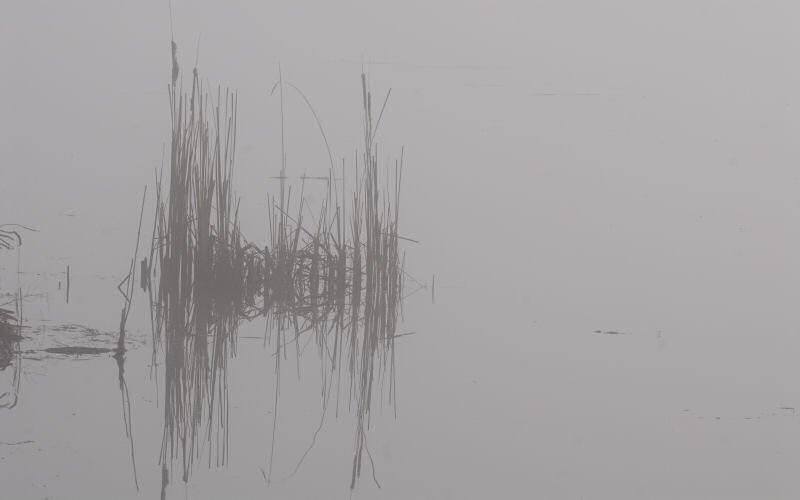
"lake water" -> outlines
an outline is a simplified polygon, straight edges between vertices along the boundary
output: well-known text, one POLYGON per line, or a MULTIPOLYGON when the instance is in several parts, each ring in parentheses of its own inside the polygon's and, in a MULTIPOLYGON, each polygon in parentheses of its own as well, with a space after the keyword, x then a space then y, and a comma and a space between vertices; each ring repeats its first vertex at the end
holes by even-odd
MULTIPOLYGON (((298 362, 292 350, 282 364, 271 482, 267 483, 276 397, 274 344, 265 345, 266 318, 239 324, 236 354, 227 362, 228 462, 218 468, 214 450, 205 439, 185 483, 179 458, 164 489, 160 461, 165 418, 164 359, 154 359, 148 296, 136 288, 129 322, 124 377, 131 410, 126 414, 118 364, 111 353, 62 354, 63 347, 115 348, 123 298, 117 289, 132 259, 143 186, 149 184, 143 235, 150 235, 155 173, 169 144, 170 25, 167 4, 125 5, 86 1, 60 5, 18 4, 0 22, 0 57, 8 69, 0 84, 0 223, 26 224, 20 250, 0 250, 0 305, 23 291, 24 337, 0 375, 0 496, 4 498, 415 498, 692 499, 798 498, 800 455, 800 316, 800 197, 798 9, 789 3, 754 6, 698 2, 690 8, 624 2, 602 9, 590 2, 548 3, 409 2, 385 7, 370 3, 236 5, 174 1, 173 28, 183 70, 193 67, 199 42, 199 69, 211 88, 219 84, 239 89, 237 156, 233 181, 244 235, 263 246, 267 232, 267 194, 276 195, 281 165, 280 99, 269 93, 280 73, 312 101, 337 162, 351 163, 363 140, 360 107, 362 66, 378 102, 392 88, 378 135, 382 165, 404 155, 400 233, 406 270, 424 288, 405 299, 397 333, 415 333, 395 340, 396 407, 373 404, 368 438, 371 460, 350 492, 357 419, 343 396, 337 416, 329 410, 315 439, 322 413, 320 358, 311 346, 298 362), (314 447, 292 474, 313 439, 314 447), (70 266, 69 303, 65 271, 70 266)), ((328 175, 329 158, 313 116, 298 93, 285 97, 287 175, 296 186, 300 176, 328 175)))

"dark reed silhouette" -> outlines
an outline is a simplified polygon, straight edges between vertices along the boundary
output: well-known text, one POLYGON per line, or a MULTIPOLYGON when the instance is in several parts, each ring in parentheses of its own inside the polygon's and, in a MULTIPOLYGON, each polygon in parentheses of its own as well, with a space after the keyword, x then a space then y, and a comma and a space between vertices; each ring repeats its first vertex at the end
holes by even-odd
MULTIPOLYGON (((6 389, 0 389, 0 409, 10 410, 18 406, 22 369, 22 352, 20 347, 22 324, 21 319, 21 296, 17 295, 14 301, 16 305, 16 313, 0 306, 0 374, 10 369, 11 373, 10 387, 6 389)), ((0 304, 3 307, 9 304, 0 304)))

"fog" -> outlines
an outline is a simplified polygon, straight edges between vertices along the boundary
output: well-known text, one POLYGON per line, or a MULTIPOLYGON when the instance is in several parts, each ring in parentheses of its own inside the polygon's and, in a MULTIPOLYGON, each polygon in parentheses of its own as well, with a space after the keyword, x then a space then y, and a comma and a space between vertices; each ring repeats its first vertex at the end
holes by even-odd
MULTIPOLYGON (((177 0, 152 2, 7 2, 0 18, 0 231, 17 231, 0 255, 0 360, 0 498, 367 498, 730 499, 799 497, 800 335, 800 197, 800 98, 800 10, 791 2, 454 2, 222 2, 177 0), (320 317, 318 296, 294 308, 314 331, 340 331, 300 339, 299 326, 267 302, 292 286, 266 285, 235 312, 176 290, 163 296, 216 325, 209 337, 229 349, 206 368, 213 381, 202 394, 174 387, 174 398, 206 404, 213 392, 224 401, 222 422, 203 412, 182 442, 196 444, 189 456, 163 444, 170 424, 170 368, 196 369, 168 356, 170 322, 158 337, 158 286, 169 288, 173 276, 154 265, 157 177, 163 170, 162 193, 169 193, 174 133, 170 97, 191 93, 193 68, 214 106, 218 87, 237 91, 235 162, 230 178, 241 235, 254 245, 253 266, 268 269, 292 244, 274 236, 278 226, 307 244, 342 256, 337 297, 320 317), (364 302, 383 308, 359 312, 356 249, 372 245, 348 233, 360 217, 352 202, 366 168, 362 73, 373 101, 377 207, 387 212, 374 236, 385 249, 374 269, 384 285, 364 289, 364 302), (348 372, 331 352, 342 339, 358 339, 360 364, 348 372), (281 217, 281 186, 293 189, 285 225, 269 225, 281 217), (153 289, 140 289, 139 260, 149 258, 153 289), (402 191, 394 205, 395 168, 402 157, 402 191), (358 480, 353 481, 359 437, 365 439, 358 480), (347 385, 373 371, 375 386, 347 385), (181 73, 173 87, 171 41, 181 73), (130 306, 127 324, 120 327, 120 309, 130 306)), ((310 252, 289 263, 299 298, 336 266, 317 262, 310 252)), ((224 288, 215 282, 197 286, 201 294, 224 288)), ((183 241, 206 242, 196 231, 183 241)), ((215 198, 212 215, 225 205, 215 198)))

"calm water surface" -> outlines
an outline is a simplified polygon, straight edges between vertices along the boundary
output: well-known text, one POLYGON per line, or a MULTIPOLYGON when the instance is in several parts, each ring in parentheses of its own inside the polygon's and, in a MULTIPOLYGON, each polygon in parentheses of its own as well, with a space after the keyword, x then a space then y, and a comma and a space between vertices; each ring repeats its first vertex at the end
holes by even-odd
MULTIPOLYGON (((451 4, 383 10, 355 5, 226 9, 175 1, 175 33, 184 66, 191 67, 201 32, 200 65, 208 79, 240 89, 239 143, 235 179, 244 233, 253 241, 265 241, 266 192, 275 193, 280 165, 279 100, 269 94, 280 62, 284 77, 302 88, 316 108, 337 158, 351 158, 360 141, 359 78, 363 58, 377 95, 393 89, 378 139, 388 159, 406 149, 400 232, 420 243, 405 242, 407 271, 425 285, 436 275, 435 304, 428 288, 406 298, 399 332, 417 332, 396 340, 397 408, 374 405, 369 440, 377 486, 367 463, 353 498, 697 498, 796 498, 800 491, 800 363, 800 281, 799 122, 798 12, 784 8, 637 8, 634 2, 611 9, 502 5, 492 9, 451 4)), ((11 77, 0 84, 5 119, 0 122, 0 223, 28 224, 21 251, 0 251, 0 286, 9 299, 22 287, 25 325, 22 356, 0 372, 0 495, 4 498, 161 498, 160 456, 164 418, 164 365, 153 365, 148 298, 137 290, 129 324, 129 348, 124 365, 139 491, 135 488, 130 439, 126 435, 118 366, 111 354, 68 356, 43 351, 58 346, 114 347, 122 299, 116 288, 132 255, 142 185, 151 182, 168 136, 169 16, 163 6, 115 7, 86 1, 87 17, 60 6, 21 5, 0 24, 0 60, 11 62, 11 77), (66 303, 63 271, 71 269, 70 302, 66 303)), ((319 357, 311 348, 298 363, 291 352, 282 368, 272 484, 266 484, 274 406, 275 368, 272 347, 264 345, 265 319, 240 324, 237 355, 227 364, 230 445, 228 465, 208 467, 209 445, 201 449, 188 484, 173 476, 165 498, 348 498, 356 420, 343 398, 338 416, 329 413, 311 451, 295 474, 289 477, 313 438, 321 417, 319 357)), ((287 98, 288 175, 326 175, 328 157, 315 124, 300 97, 287 98)))

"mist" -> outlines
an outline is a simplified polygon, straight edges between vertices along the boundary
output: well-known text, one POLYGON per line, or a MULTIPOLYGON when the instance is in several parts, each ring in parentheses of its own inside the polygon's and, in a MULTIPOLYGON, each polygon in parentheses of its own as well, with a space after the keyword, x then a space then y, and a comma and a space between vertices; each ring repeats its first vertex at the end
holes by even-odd
POLYGON ((800 325, 799 170, 800 9, 791 2, 452 2, 85 2, 8 2, 0 19, 0 433, 0 495, 4 498, 439 498, 664 499, 797 498, 800 325))

